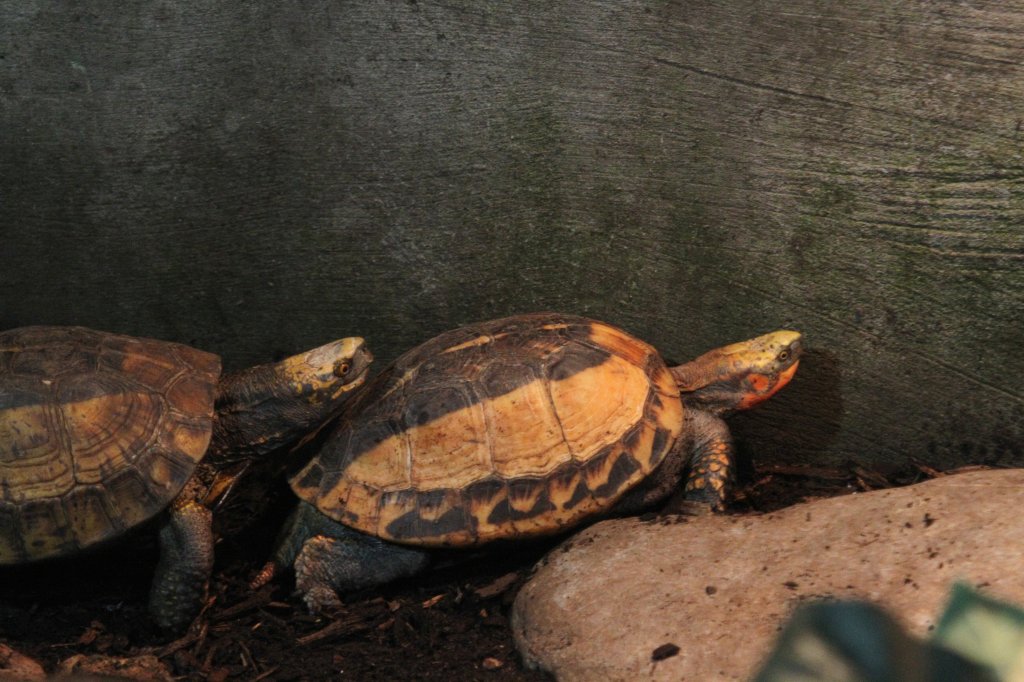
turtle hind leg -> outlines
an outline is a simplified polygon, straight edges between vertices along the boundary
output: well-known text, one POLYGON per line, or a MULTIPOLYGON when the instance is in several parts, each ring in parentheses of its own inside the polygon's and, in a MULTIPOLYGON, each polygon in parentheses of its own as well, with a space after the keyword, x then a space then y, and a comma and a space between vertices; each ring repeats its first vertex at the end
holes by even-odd
POLYGON ((272 556, 250 583, 250 588, 255 590, 267 584, 282 570, 292 567, 305 542, 317 534, 330 535, 343 532, 344 527, 327 518, 311 505, 301 500, 289 516, 279 532, 274 544, 272 556))
POLYGON ((170 630, 180 630, 189 624, 202 607, 213 566, 214 552, 214 542, 211 511, 193 499, 179 500, 170 507, 168 518, 159 530, 160 557, 155 572, 149 602, 150 613, 160 627, 170 630))
POLYGON ((418 573, 427 565, 427 553, 421 550, 396 545, 349 530, 347 537, 314 536, 305 542, 295 562, 296 585, 310 611, 315 612, 341 605, 337 593, 382 584, 418 573))
POLYGON ((254 582, 266 583, 276 569, 294 564, 297 588, 310 611, 317 612, 341 605, 337 593, 386 583, 399 578, 413 575, 425 568, 428 562, 428 552, 389 543, 353 530, 330 519, 305 502, 301 502, 288 521, 278 541, 273 559, 254 582))

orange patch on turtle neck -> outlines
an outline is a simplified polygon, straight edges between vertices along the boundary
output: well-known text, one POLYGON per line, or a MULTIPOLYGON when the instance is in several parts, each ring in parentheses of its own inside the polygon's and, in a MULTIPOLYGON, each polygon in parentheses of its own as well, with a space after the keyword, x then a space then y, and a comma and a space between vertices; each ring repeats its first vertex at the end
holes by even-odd
POLYGON ((771 380, 768 375, 758 374, 751 374, 748 378, 749 384, 753 390, 745 395, 738 405, 738 409, 747 409, 765 401, 787 385, 794 375, 800 363, 798 361, 780 373, 774 386, 770 386, 771 380))

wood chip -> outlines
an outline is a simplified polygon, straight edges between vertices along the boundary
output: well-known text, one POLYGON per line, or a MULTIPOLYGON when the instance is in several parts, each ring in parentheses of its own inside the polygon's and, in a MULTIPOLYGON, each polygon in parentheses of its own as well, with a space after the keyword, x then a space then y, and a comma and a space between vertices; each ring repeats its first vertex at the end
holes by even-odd
POLYGON ((178 639, 155 651, 148 649, 143 649, 145 653, 153 652, 159 658, 164 658, 191 645, 196 642, 205 639, 207 633, 208 625, 204 623, 198 628, 193 627, 185 635, 178 639))
POLYGON ((946 475, 944 472, 935 469, 923 463, 916 460, 912 460, 913 465, 920 471, 927 476, 931 478, 937 478, 946 475))
POLYGON ((206 678, 206 682, 225 682, 231 673, 230 669, 226 667, 221 667, 210 671, 206 678))
POLYGON ((446 595, 443 593, 425 600, 422 604, 422 608, 426 609, 434 606, 442 600, 446 595))
POLYGON ((359 615, 347 615, 333 621, 322 629, 297 639, 297 643, 301 646, 307 645, 333 637, 352 634, 369 629, 376 624, 372 621, 359 615))
POLYGON ((93 620, 88 627, 78 639, 77 643, 81 645, 89 645, 96 641, 97 637, 103 632, 104 628, 103 624, 98 621, 93 620))
POLYGON ((58 679, 70 675, 76 678, 91 679, 128 679, 143 682, 172 682, 173 677, 167 666, 151 654, 128 657, 111 657, 99 655, 88 655, 78 654, 62 661, 58 667, 58 679))
POLYGON ((474 589, 473 592, 479 597, 483 599, 491 598, 499 595, 505 592, 509 589, 520 579, 520 572, 512 572, 501 576, 486 585, 474 589))
POLYGON ((504 662, 497 658, 492 657, 488 657, 482 660, 482 667, 488 670, 496 670, 504 666, 504 662))
POLYGON ((270 596, 272 590, 269 588, 262 588, 257 592, 248 598, 242 601, 224 609, 215 614, 213 620, 218 621, 223 621, 231 619, 243 613, 271 603, 270 596))
POLYGON ((938 478, 958 474, 966 473, 974 471, 991 470, 999 467, 993 467, 988 465, 976 464, 970 464, 943 471, 935 469, 924 463, 916 459, 912 459, 913 466, 930 478, 938 478))
POLYGON ((267 678, 268 678, 279 670, 281 666, 275 666, 253 678, 252 682, 258 682, 267 678))
POLYGON ((893 487, 893 482, 877 471, 871 470, 859 465, 852 466, 852 472, 856 475, 858 482, 865 482, 878 488, 886 488, 893 487))

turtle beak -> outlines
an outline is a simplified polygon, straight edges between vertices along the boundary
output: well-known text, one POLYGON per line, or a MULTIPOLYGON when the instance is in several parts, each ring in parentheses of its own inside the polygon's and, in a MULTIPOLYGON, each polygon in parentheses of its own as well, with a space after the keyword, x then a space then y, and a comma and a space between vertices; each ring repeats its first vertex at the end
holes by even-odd
POLYGON ((770 393, 765 398, 770 397, 787 385, 796 373, 799 364, 804 351, 803 344, 803 337, 799 332, 791 331, 776 332, 784 343, 785 341, 784 351, 788 353, 788 359, 789 365, 784 367, 779 373, 778 378, 770 393))
POLYGON ((772 391, 769 395, 773 394, 788 384, 795 374, 800 362, 798 359, 791 366, 780 373, 779 378, 772 391))

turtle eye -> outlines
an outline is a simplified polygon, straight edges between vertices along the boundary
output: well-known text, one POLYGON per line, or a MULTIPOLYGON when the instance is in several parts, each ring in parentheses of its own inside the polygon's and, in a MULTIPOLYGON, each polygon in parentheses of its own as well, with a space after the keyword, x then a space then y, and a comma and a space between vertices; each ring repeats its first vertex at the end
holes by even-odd
POLYGON ((349 372, 351 368, 351 364, 347 361, 343 361, 335 365, 334 374, 339 377, 343 377, 349 372))
POLYGON ((790 352, 787 350, 782 350, 777 357, 780 362, 786 362, 790 357, 790 352))

